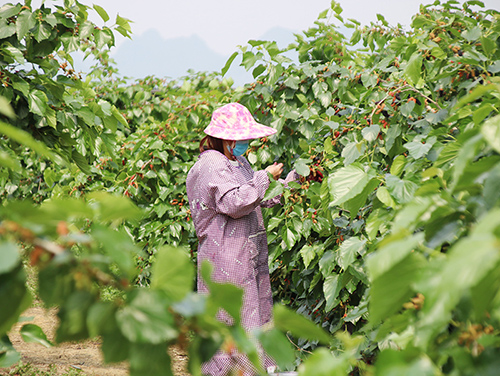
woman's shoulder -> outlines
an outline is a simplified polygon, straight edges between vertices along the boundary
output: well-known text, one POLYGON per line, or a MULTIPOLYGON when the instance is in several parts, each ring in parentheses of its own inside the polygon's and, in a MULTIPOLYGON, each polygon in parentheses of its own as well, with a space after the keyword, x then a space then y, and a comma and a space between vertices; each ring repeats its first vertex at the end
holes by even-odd
POLYGON ((229 165, 229 159, 225 156, 219 152, 215 150, 206 150, 200 154, 197 162, 195 163, 202 165, 207 165, 225 167, 223 166, 229 165))

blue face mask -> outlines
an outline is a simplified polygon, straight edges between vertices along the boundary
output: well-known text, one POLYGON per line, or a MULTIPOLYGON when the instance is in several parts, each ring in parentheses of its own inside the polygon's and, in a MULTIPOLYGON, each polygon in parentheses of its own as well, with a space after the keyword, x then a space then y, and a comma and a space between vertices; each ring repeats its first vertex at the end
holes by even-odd
POLYGON ((236 156, 240 156, 244 154, 247 150, 249 145, 249 142, 247 141, 238 141, 240 142, 236 142, 236 144, 234 148, 233 149, 233 155, 236 156))

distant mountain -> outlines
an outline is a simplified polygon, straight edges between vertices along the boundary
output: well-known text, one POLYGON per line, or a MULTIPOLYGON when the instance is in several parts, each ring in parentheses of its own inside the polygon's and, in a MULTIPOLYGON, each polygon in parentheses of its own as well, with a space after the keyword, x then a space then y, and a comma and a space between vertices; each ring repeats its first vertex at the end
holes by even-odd
MULTIPOLYGON (((224 56, 210 49, 206 43, 197 35, 167 39, 163 38, 156 30, 152 29, 138 36, 134 36, 132 40, 125 41, 110 55, 116 62, 121 75, 136 78, 140 78, 150 75, 161 77, 179 78, 186 75, 189 69, 196 71, 221 71, 230 55, 224 56)), ((276 41, 279 47, 283 48, 294 41, 293 31, 281 28, 272 28, 260 37, 253 39, 276 41)), ((253 80, 251 72, 246 72, 244 68, 239 66, 239 62, 236 58, 227 74, 234 79, 236 85, 242 85, 253 80)))
POLYGON ((165 77, 176 78, 185 75, 190 68, 196 71, 207 71, 220 70, 227 58, 211 50, 207 45, 199 36, 195 35, 171 39, 164 39, 156 30, 152 29, 139 36, 135 36, 132 40, 125 40, 112 54, 112 58, 116 61, 119 70, 122 75, 138 78, 153 75, 160 77, 165 77))
MULTIPOLYGON (((136 35, 130 40, 126 40, 116 48, 112 49, 111 57, 116 62, 120 75, 134 79, 142 78, 150 75, 175 79, 187 75, 190 69, 196 72, 205 71, 221 71, 231 54, 225 56, 214 51, 197 35, 169 39, 163 38, 156 30, 152 29, 140 35, 136 35)), ((276 41, 280 49, 284 48, 295 41, 294 31, 278 27, 269 30, 259 37, 251 38, 257 40, 276 41)), ((239 86, 254 80, 252 74, 239 65, 242 60, 238 57, 233 62, 226 76, 234 78, 235 85, 239 86)), ((75 53, 74 57, 77 70, 85 72, 89 70, 92 63, 91 61, 81 61, 82 53, 75 53)), ((296 61, 298 57, 292 53, 287 53, 287 56, 296 61)))

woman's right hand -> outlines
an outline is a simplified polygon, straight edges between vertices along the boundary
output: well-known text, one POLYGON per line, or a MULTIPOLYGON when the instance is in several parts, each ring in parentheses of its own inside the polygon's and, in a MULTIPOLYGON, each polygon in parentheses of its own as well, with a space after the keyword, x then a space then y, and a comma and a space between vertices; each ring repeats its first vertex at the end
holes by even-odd
POLYGON ((274 180, 278 180, 283 170, 283 163, 276 163, 276 162, 272 165, 268 166, 265 170, 271 174, 273 176, 274 180))

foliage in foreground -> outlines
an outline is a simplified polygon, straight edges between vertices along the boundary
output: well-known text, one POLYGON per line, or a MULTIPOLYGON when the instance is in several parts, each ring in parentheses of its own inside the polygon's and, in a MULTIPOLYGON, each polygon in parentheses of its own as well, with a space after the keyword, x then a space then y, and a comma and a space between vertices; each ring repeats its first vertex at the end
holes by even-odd
MULTIPOLYGON (((13 243, 18 239, 29 245, 24 251, 40 266, 41 279, 59 276, 64 283, 48 282, 49 286, 68 286, 46 303, 62 305, 61 339, 98 334, 122 339, 127 349, 102 346, 107 360, 128 356, 134 373, 145 367, 133 353, 146 341, 161 359, 165 344, 182 340, 189 329, 199 334, 191 347, 192 370, 210 355, 204 352, 231 337, 243 351, 256 355, 237 328, 221 328, 209 318, 220 297, 237 291, 225 286, 203 306, 192 297, 180 303, 169 295, 192 282, 175 273, 164 279, 157 270, 169 270, 161 249, 164 243, 181 246, 195 256, 196 242, 185 197, 184 179, 197 154, 197 142, 212 110, 221 103, 238 100, 252 110, 259 120, 280 130, 277 136, 253 141, 247 158, 258 168, 279 159, 306 178, 284 193, 283 206, 267 212, 275 298, 337 335, 311 354, 300 371, 306 375, 342 373, 451 375, 494 374, 498 367, 500 306, 499 213, 500 125, 499 108, 500 88, 500 17, 497 11, 471 10, 482 3, 473 0, 460 8, 453 2, 422 7, 409 32, 388 25, 381 15, 378 23, 363 27, 352 20, 344 21, 336 2, 289 48, 298 54, 299 64, 288 60, 273 42, 253 41, 241 50, 243 65, 254 73, 256 82, 234 92, 218 75, 198 74, 172 84, 150 77, 130 85, 115 79, 109 67, 92 73, 101 80, 91 88, 102 101, 99 108, 116 108, 117 133, 104 126, 98 136, 74 146, 79 153, 88 156, 87 165, 79 163, 79 170, 56 159, 40 161, 34 153, 19 146, 20 154, 4 149, 4 198, 33 197, 42 204, 35 212, 29 204, 5 204, 4 224, 19 225, 2 233, 11 239, 5 245, 5 275, 17 290, 5 289, 1 298, 17 296, 18 306, 4 317, 15 320, 27 298, 13 243), (24 231, 32 239, 49 239, 66 249, 63 260, 24 238, 24 231), (96 285, 112 285, 126 293, 126 299, 102 303, 96 285), (146 215, 128 217, 135 207, 116 197, 108 206, 98 191, 129 197, 146 215), (349 40, 325 20, 335 18, 354 31, 349 40), (136 318, 142 316, 151 336, 138 336, 136 318), (142 299, 153 302, 151 312, 135 312, 142 299), (127 284, 133 280, 152 288, 136 290, 127 284), (35 214, 53 218, 52 223, 32 218, 35 214), (169 318, 158 312, 170 306, 169 318), (80 200, 61 201, 69 196, 79 196, 80 200), (143 270, 135 270, 134 258, 143 270), (35 175, 39 180, 22 180, 35 175)), ((319 343, 308 336, 307 322, 285 321, 277 307, 276 315, 284 330, 293 329, 301 354, 314 350, 319 343)), ((262 338, 284 366, 292 361, 287 338, 273 331, 262 338)), ((179 251, 172 251, 172 258, 189 270, 179 251)), ((17 139, 24 145, 41 145, 24 136, 17 139)), ((49 152, 68 156, 49 142, 49 152)), ((68 84, 63 90, 71 97, 75 90, 68 84)), ((12 356, 4 339, 4 356, 12 356)), ((22 98, 22 90, 13 91, 17 98, 22 98)), ((47 149, 33 149, 48 155, 47 149)))

